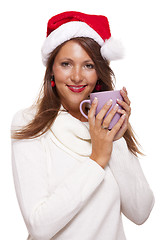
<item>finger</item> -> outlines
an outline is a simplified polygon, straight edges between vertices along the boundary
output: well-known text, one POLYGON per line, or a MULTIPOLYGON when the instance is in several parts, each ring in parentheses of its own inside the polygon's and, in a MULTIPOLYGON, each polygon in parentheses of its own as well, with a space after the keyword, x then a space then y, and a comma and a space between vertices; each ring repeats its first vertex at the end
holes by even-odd
POLYGON ((119 99, 117 99, 117 103, 128 113, 129 116, 131 113, 131 107, 125 102, 119 99))
POLYGON ((131 101, 129 100, 127 90, 126 91, 122 89, 123 90, 120 90, 121 95, 126 103, 129 105, 131 104, 131 101))
POLYGON ((114 137, 114 141, 119 139, 123 136, 124 136, 125 133, 128 128, 128 123, 127 119, 125 119, 122 125, 115 136, 114 137))
POLYGON ((95 97, 93 101, 90 109, 88 115, 88 120, 91 128, 92 127, 95 125, 95 118, 96 110, 98 103, 98 99, 95 97))
POLYGON ((122 90, 126 92, 126 94, 128 94, 127 89, 123 86, 122 90))
POLYGON ((117 111, 117 113, 121 114, 121 115, 125 114, 127 119, 128 117, 129 119, 129 114, 124 110, 119 108, 117 111))
POLYGON ((109 127, 109 125, 111 121, 116 113, 119 107, 119 106, 117 103, 108 114, 106 118, 105 118, 103 122, 103 126, 108 127, 109 127))
POLYGON ((117 113, 122 114, 120 115, 126 114, 126 111, 123 109, 119 108, 117 111, 117 113))
POLYGON ((101 127, 101 126, 103 119, 110 108, 112 104, 112 100, 111 99, 108 101, 107 102, 100 111, 97 115, 96 117, 95 126, 97 127, 101 127))
POLYGON ((111 136, 112 134, 113 140, 115 136, 122 126, 126 118, 126 116, 124 113, 120 118, 119 120, 115 125, 110 132, 111 136))

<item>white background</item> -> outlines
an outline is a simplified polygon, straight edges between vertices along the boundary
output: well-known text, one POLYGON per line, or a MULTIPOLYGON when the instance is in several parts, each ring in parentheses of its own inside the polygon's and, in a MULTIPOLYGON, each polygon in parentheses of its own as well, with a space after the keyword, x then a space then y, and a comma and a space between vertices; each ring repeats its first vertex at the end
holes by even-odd
POLYGON ((102 14, 107 16, 110 22, 111 30, 113 36, 121 39, 126 49, 126 56, 124 60, 113 62, 111 66, 116 75, 117 81, 116 88, 118 89, 124 86, 127 88, 132 105, 132 114, 130 120, 140 142, 146 155, 140 160, 145 174, 154 193, 156 201, 154 208, 149 218, 143 225, 139 226, 135 225, 124 217, 124 226, 126 234, 128 240, 141 240, 160 239, 159 225, 160 211, 160 176, 159 171, 160 167, 159 146, 160 124, 159 101, 160 90, 159 87, 160 77, 159 73, 160 43, 159 25, 160 21, 159 7, 158 0, 136 0, 132 1, 126 0, 73 1, 69 0, 65 1, 55 1, 47 0, 43 1, 29 0, 25 1, 17 0, 1 1, 0 12, 0 62, 0 115, 1 127, 0 150, 1 154, 0 165, 0 216, 1 239, 7 239, 25 240, 27 236, 27 231, 22 218, 17 201, 14 189, 12 174, 10 153, 10 124, 14 113, 20 109, 31 105, 38 93, 44 76, 45 69, 41 61, 41 55, 40 51, 46 34, 46 27, 48 19, 61 11, 74 10, 92 14, 102 14))

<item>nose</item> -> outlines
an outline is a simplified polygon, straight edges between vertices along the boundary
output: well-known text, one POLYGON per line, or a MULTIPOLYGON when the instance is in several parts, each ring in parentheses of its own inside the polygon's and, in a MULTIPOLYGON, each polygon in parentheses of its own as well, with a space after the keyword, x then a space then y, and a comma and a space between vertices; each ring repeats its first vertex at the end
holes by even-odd
POLYGON ((71 76, 70 77, 72 82, 77 83, 75 84, 82 82, 83 80, 83 76, 82 71, 80 67, 75 67, 72 69, 71 76))

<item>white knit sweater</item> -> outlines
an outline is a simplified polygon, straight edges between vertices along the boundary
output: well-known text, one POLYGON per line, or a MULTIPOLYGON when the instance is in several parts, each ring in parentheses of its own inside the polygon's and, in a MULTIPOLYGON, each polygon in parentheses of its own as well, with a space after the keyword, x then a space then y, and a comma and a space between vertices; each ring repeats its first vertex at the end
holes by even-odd
MULTIPOLYGON (((121 212, 132 221, 137 224, 142 224, 148 217, 154 204, 154 197, 145 178, 140 166, 138 159, 132 154, 128 150, 125 140, 123 138, 113 143, 113 149, 111 158, 108 165, 105 169, 101 168, 96 162, 90 159, 91 150, 92 149, 88 123, 84 123, 78 120, 66 112, 60 112, 53 125, 50 131, 38 138, 31 140, 12 140, 12 154, 13 174, 17 196, 21 211, 29 233, 28 239, 33 240, 126 240, 125 239, 121 216, 121 212)), ((26 110, 17 113, 13 119, 12 125, 12 129, 23 125, 28 122, 32 115, 26 110)))

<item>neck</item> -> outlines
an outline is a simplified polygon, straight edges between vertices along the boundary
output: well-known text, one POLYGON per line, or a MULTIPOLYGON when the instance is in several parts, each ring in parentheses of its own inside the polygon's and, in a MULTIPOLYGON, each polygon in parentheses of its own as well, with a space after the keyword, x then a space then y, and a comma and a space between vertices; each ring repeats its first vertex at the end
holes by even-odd
MULTIPOLYGON (((78 119, 82 122, 86 122, 89 120, 85 118, 81 113, 78 107, 78 109, 67 109, 67 106, 66 108, 63 104, 63 106, 68 112, 70 114, 74 117, 78 119)), ((87 112, 85 108, 85 107, 84 105, 83 112, 85 112, 87 115, 87 112)))
POLYGON ((76 114, 75 116, 74 114, 69 112, 72 116, 78 119, 82 122, 87 122, 89 120, 85 118, 81 113, 78 115, 76 114))

